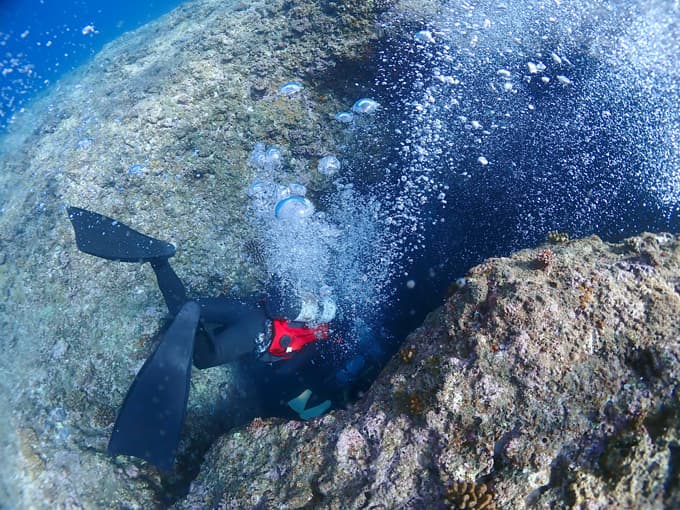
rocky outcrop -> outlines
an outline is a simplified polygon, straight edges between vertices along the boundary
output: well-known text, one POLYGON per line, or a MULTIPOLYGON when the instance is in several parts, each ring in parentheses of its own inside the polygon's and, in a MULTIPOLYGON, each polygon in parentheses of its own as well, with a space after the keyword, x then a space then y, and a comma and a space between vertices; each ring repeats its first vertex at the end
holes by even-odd
POLYGON ((409 338, 365 396, 353 407, 307 423, 255 420, 245 428, 221 437, 209 452, 188 497, 173 508, 268 508, 379 509, 461 508, 465 496, 479 501, 477 508, 673 508, 680 503, 678 476, 680 329, 680 239, 669 234, 645 234, 618 244, 606 244, 596 237, 519 252, 509 258, 491 259, 471 269, 465 279, 452 285, 450 297, 409 338))
POLYGON ((347 129, 333 120, 333 114, 350 106, 371 85, 362 74, 370 45, 379 35, 378 15, 396 2, 317 2, 309 0, 239 1, 199 0, 187 3, 166 16, 111 43, 89 63, 63 79, 23 112, 0 145, 0 350, 0 438, 0 499, 17 508, 112 508, 114 503, 126 508, 153 508, 176 496, 175 488, 187 484, 202 453, 221 429, 243 422, 239 405, 248 399, 247 387, 235 383, 233 367, 194 373, 185 437, 181 446, 179 479, 165 478, 132 462, 110 460, 104 451, 116 412, 136 371, 154 346, 154 337, 166 315, 149 267, 110 263, 77 253, 64 206, 71 204, 95 210, 179 246, 173 265, 194 294, 217 295, 238 287, 247 291, 254 283, 253 268, 240 254, 249 234, 245 216, 246 190, 253 174, 246 161, 256 141, 282 146, 291 178, 307 184, 318 159, 347 141, 347 129), (277 93, 278 87, 289 80, 300 80, 305 88, 293 99, 277 93))

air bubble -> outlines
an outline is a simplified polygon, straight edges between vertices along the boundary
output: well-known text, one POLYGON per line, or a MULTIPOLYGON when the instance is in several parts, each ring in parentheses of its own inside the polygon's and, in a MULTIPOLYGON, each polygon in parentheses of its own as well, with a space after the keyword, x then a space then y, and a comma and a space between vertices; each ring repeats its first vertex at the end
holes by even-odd
POLYGON ((337 157, 333 156, 327 156, 320 159, 317 168, 318 172, 323 175, 329 177, 334 175, 338 173, 341 168, 341 164, 337 157))
POLYGON ((290 97, 295 95, 299 93, 299 92, 303 90, 303 86, 300 82, 292 81, 284 84, 280 86, 278 90, 280 94, 290 97))
POLYGON ((354 117, 353 113, 345 111, 337 113, 334 117, 335 119, 336 120, 342 123, 350 123, 352 122, 354 117))
POLYGON ((432 43, 436 42, 431 31, 427 30, 423 30, 418 32, 414 35, 414 39, 419 42, 426 43, 432 43))
POLYGON ((289 190, 291 195, 295 195, 304 197, 307 193, 307 189, 305 185, 298 183, 291 183, 288 187, 289 190))
POLYGON ((291 196, 282 200, 281 200, 276 204, 274 213, 276 218, 282 220, 296 221, 308 218, 314 214, 314 206, 307 198, 298 196, 291 196))
POLYGON ((283 155, 281 149, 275 146, 271 146, 266 152, 264 164, 264 168, 267 170, 279 170, 283 165, 283 155))
POLYGON ((356 101, 352 108, 353 112, 360 114, 371 114, 375 112, 380 108, 380 104, 376 101, 372 99, 368 98, 363 98, 356 101))

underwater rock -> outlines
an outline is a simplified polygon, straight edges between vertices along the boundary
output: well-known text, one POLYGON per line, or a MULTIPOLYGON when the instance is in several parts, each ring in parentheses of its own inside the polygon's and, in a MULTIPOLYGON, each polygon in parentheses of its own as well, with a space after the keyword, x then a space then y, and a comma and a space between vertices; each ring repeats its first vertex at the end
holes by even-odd
POLYGON ((407 350, 392 360, 365 396, 351 408, 305 423, 258 419, 246 427, 221 437, 210 450, 187 498, 172 507, 178 510, 200 507, 210 501, 228 508, 301 508, 348 509, 368 508, 443 509, 462 499, 503 509, 596 507, 609 508, 672 508, 680 501, 677 467, 679 427, 680 317, 680 238, 666 234, 644 234, 619 244, 608 244, 595 237, 552 246, 551 271, 535 268, 535 262, 545 247, 521 251, 508 258, 491 259, 470 270, 466 281, 482 280, 489 293, 482 303, 472 295, 472 285, 462 286, 406 340, 407 350))
MULTIPOLYGON (((134 375, 155 346, 157 330, 165 323, 166 311, 149 266, 113 263, 78 253, 64 206, 77 205, 106 214, 178 246, 173 265, 194 295, 219 295, 240 287, 245 293, 257 286, 257 268, 242 255, 242 248, 251 236, 245 216, 247 185, 254 175, 247 158, 258 140, 287 149, 292 141, 315 159, 350 140, 331 118, 351 99, 336 96, 327 74, 342 62, 362 60, 379 33, 378 16, 395 1, 343 2, 335 13, 313 0, 240 2, 191 0, 165 16, 110 43, 86 65, 63 78, 21 113, 0 142, 0 293, 0 347, 2 351, 0 393, 0 506, 10 508, 158 508, 177 497, 195 473, 202 453, 219 432, 254 416, 251 389, 232 366, 194 372, 186 424, 178 458, 178 474, 162 477, 142 462, 124 457, 110 459, 104 452, 117 410, 134 375), (290 100, 275 91, 292 76, 300 76, 306 85, 304 100, 290 100), (292 18, 306 20, 304 35, 291 29, 292 18)), ((306 183, 312 170, 301 165, 290 167, 290 181, 306 183)), ((273 168, 278 166, 276 154, 263 155, 273 168)))

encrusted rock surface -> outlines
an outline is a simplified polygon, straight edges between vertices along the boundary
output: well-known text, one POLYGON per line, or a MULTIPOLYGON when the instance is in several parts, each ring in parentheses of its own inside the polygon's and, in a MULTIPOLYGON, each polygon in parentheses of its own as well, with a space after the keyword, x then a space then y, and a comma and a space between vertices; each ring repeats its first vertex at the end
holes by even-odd
POLYGON ((104 451, 117 409, 135 373, 154 346, 154 336, 167 313, 148 266, 109 263, 77 252, 64 207, 69 204, 93 209, 179 246, 173 265, 195 295, 213 295, 254 285, 254 269, 239 255, 249 235, 245 219, 246 190, 253 173, 246 160, 256 141, 282 146, 291 178, 308 184, 318 159, 347 142, 347 129, 332 118, 364 94, 371 83, 362 75, 371 44, 379 35, 378 15, 397 2, 334 2, 303 0, 229 1, 201 0, 189 2, 166 16, 111 43, 89 63, 48 90, 23 113, 0 144, 0 368, 0 454, 0 500, 13 508, 151 508, 166 505, 174 489, 189 480, 191 468, 219 430, 244 420, 237 413, 249 392, 236 384, 232 367, 194 372, 187 423, 180 450, 180 479, 164 478, 132 459, 110 460, 104 451), (277 93, 278 87, 289 80, 300 80, 306 88, 292 99, 277 93))
MULTIPOLYGON (((33 104, 0 143, 0 372, 0 508, 166 508, 219 430, 244 420, 236 414, 249 395, 232 368, 195 371, 180 458, 180 478, 164 477, 132 458, 109 459, 104 452, 115 414, 134 375, 154 346, 154 337, 166 314, 149 267, 111 263, 77 253, 64 207, 71 204, 94 209, 179 246, 174 266, 195 294, 214 294, 253 284, 253 269, 238 255, 248 235, 245 213, 245 188, 252 176, 246 158, 256 141, 282 145, 294 178, 309 184, 316 160, 347 142, 347 132, 331 116, 365 93, 362 74, 372 41, 379 36, 376 19, 382 9, 395 8, 390 30, 411 24, 438 2, 272 0, 257 2, 197 0, 115 42, 33 104), (306 87, 295 99, 276 94, 278 86, 295 78, 306 87)), ((367 395, 351 409, 307 423, 260 420, 221 437, 211 450, 189 495, 175 508, 443 508, 466 490, 481 501, 491 492, 498 507, 643 507, 678 506, 678 366, 679 258, 677 238, 648 235, 614 247, 593 238, 492 261, 472 270, 466 285, 416 331, 367 395)))
POLYGON ((457 289, 409 338, 362 400, 349 410, 336 412, 308 423, 256 420, 241 430, 222 436, 209 452, 188 497, 175 505, 176 509, 213 508, 427 509, 448 508, 463 489, 480 496, 490 492, 497 508, 674 508, 680 504, 678 465, 680 450, 678 379, 680 369, 680 238, 665 234, 645 234, 618 244, 606 244, 596 237, 524 251, 507 258, 491 259, 470 270, 464 287, 457 289))

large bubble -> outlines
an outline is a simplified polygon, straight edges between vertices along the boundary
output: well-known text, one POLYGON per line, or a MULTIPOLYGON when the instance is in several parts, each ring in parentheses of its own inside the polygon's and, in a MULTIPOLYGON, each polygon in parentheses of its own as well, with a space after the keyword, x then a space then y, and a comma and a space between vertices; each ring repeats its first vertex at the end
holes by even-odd
POLYGON ((296 221, 311 217, 315 210, 314 205, 305 197, 293 195, 282 199, 276 205, 274 209, 274 215, 277 219, 289 221, 296 221))

